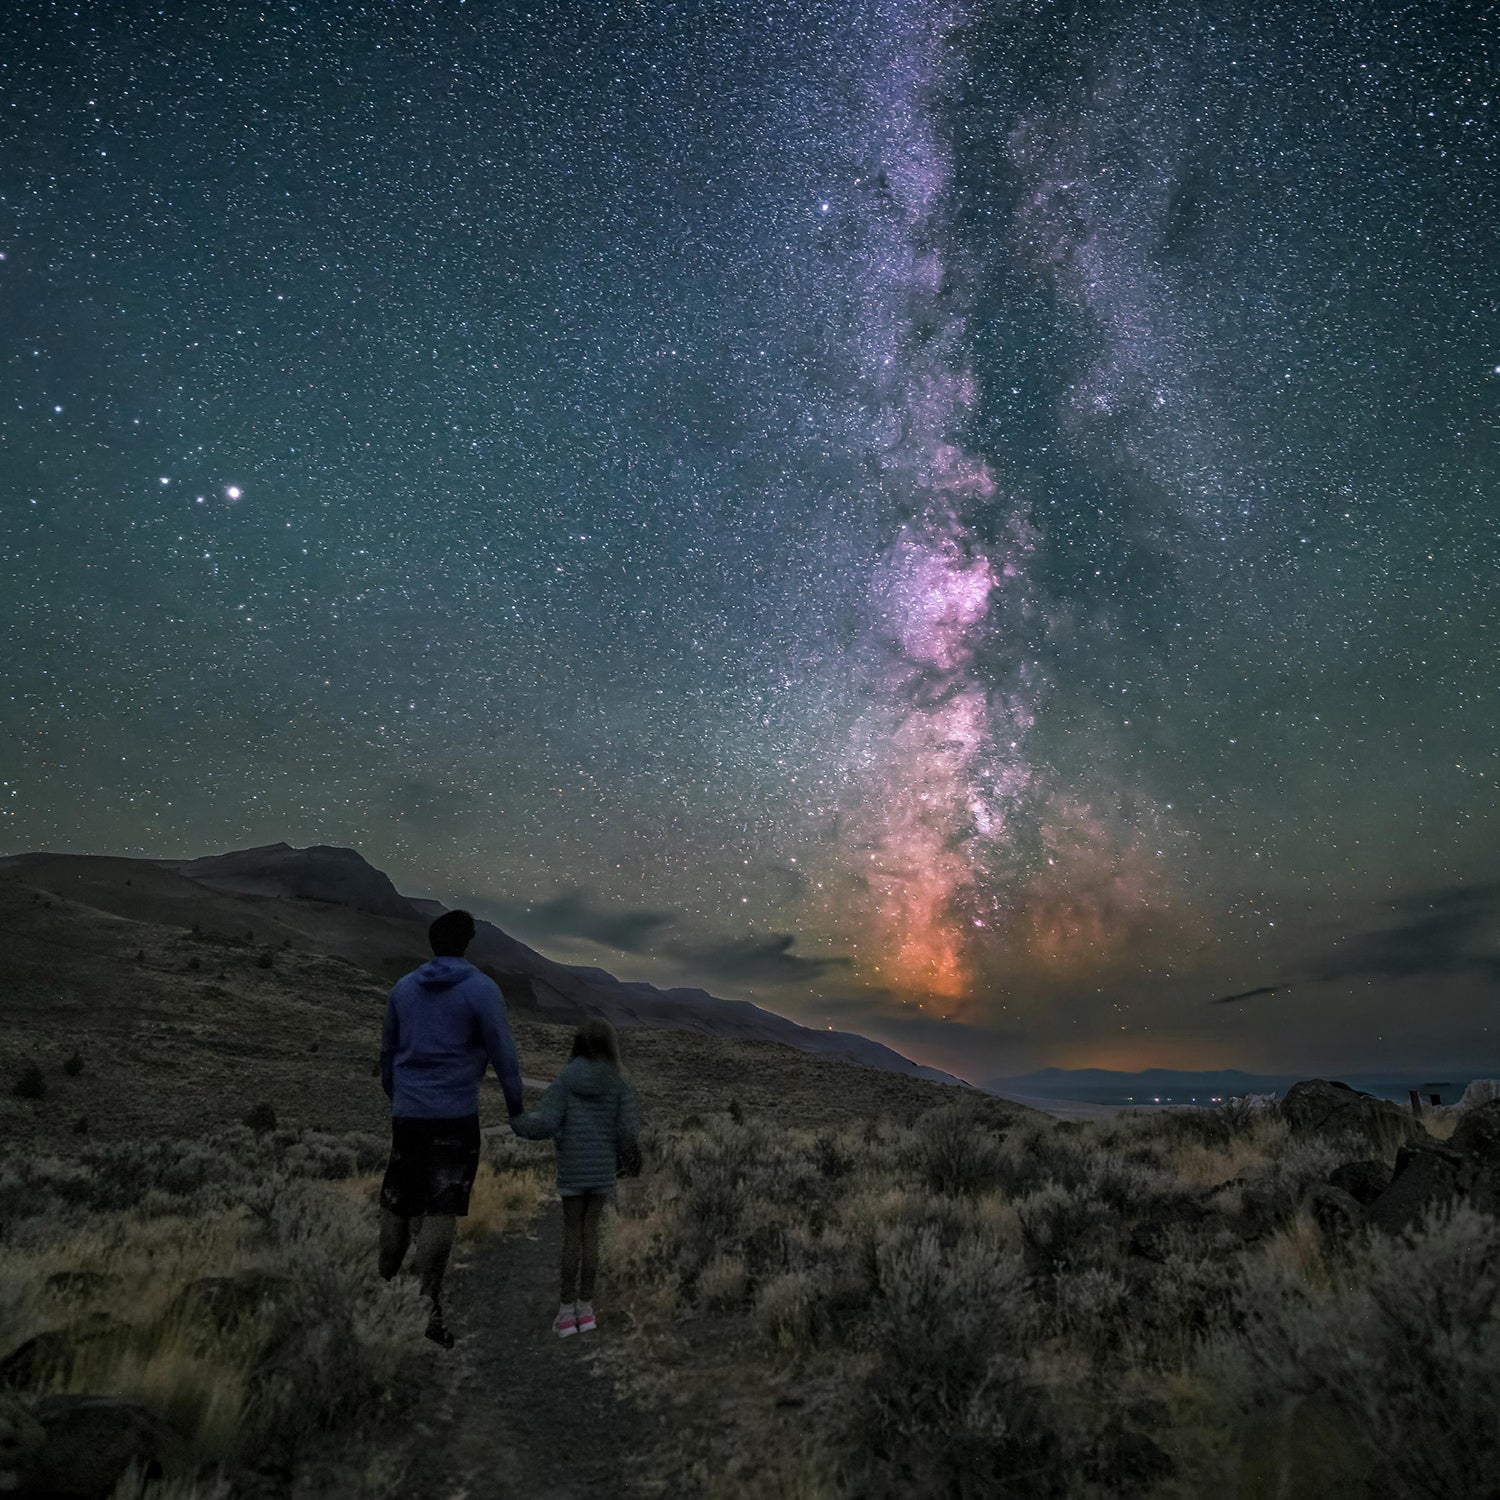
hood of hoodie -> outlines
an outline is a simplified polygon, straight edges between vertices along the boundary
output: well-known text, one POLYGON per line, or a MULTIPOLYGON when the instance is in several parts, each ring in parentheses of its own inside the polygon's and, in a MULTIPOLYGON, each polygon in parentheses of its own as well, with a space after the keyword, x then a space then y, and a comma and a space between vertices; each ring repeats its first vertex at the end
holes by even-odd
POLYGON ((571 1092, 585 1098, 601 1096, 613 1088, 619 1076, 618 1071, 608 1061, 576 1057, 566 1064, 559 1076, 571 1092))
POLYGON ((433 989, 444 989, 452 987, 474 972, 473 967, 465 959, 448 956, 440 956, 434 958, 416 971, 417 981, 425 987, 433 989))

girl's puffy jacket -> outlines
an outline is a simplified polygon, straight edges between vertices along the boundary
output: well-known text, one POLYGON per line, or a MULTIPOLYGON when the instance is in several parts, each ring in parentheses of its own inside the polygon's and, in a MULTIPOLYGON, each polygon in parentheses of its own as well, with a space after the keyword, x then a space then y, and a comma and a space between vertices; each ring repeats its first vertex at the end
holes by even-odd
POLYGON ((607 1060, 577 1057, 570 1060, 546 1091, 537 1109, 513 1116, 510 1123, 516 1135, 531 1139, 552 1139, 556 1141, 557 1181, 561 1195, 570 1196, 593 1190, 608 1191, 615 1185, 617 1153, 636 1142, 639 1126, 639 1099, 633 1084, 607 1060))

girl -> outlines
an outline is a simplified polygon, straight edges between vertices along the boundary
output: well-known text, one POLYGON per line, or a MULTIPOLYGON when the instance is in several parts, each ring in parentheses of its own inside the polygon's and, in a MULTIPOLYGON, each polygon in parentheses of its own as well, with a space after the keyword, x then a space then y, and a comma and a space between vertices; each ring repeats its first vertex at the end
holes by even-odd
POLYGON ((635 1088, 622 1072, 616 1028, 600 1018, 583 1022, 574 1039, 571 1059, 546 1091, 537 1109, 510 1118, 515 1135, 530 1139, 553 1139, 556 1144, 557 1178, 564 1214, 560 1307, 552 1328, 561 1337, 594 1330, 596 1323, 592 1302, 598 1263, 598 1240, 603 1205, 613 1197, 618 1160, 638 1153, 639 1103, 635 1088))

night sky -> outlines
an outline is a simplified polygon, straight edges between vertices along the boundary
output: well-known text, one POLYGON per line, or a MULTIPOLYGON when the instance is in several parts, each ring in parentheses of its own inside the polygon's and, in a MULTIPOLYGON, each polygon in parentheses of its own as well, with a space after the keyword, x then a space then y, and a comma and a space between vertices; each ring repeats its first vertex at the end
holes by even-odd
POLYGON ((942 4, 938 0, 148 5, 17 1, 0 18, 0 613, 5 643, 0 848, 182 856, 280 840, 355 846, 409 892, 465 900, 554 956, 757 1001, 812 1024, 856 1028, 975 1078, 1053 1064, 1347 1069, 1500 1062, 1500 731, 1500 29, 1486 4, 942 4))

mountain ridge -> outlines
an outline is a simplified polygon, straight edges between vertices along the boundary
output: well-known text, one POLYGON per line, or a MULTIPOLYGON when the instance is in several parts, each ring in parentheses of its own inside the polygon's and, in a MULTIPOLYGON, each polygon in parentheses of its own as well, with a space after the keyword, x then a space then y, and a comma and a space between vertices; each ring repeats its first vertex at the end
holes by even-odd
MULTIPOLYGON (((114 915, 208 928, 247 930, 290 947, 342 957, 385 979, 393 979, 426 957, 425 926, 446 904, 406 895, 355 850, 320 844, 300 849, 280 842, 189 859, 150 859, 32 852, 0 857, 0 869, 114 915)), ((596 1015, 622 1025, 681 1030, 722 1037, 777 1042, 809 1053, 955 1086, 972 1086, 859 1033, 812 1029, 745 1000, 728 1000, 691 986, 667 989, 552 961, 485 919, 476 919, 477 935, 468 957, 498 979, 510 1005, 541 1019, 563 1022, 596 1015)))

